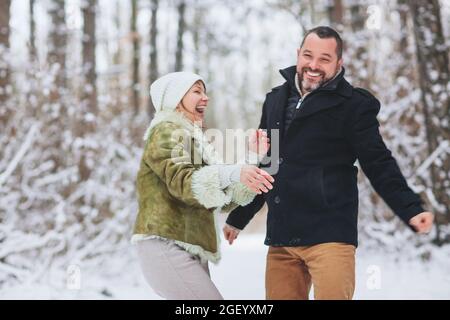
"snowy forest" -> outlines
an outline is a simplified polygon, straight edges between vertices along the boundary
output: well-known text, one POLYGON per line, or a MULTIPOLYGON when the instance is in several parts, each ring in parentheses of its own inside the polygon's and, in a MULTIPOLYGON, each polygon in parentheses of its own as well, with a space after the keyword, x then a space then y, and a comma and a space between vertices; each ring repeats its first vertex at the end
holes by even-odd
MULTIPOLYGON (((359 269, 361 292, 356 298, 450 298, 450 151, 450 0, 52 0, 0 0, 0 299, 20 298, 37 299, 101 299, 154 298, 139 272, 130 239, 137 208, 135 181, 144 142, 142 137, 154 113, 149 94, 149 84, 166 73, 183 70, 196 72, 206 79, 210 104, 206 117, 207 127, 222 129, 257 128, 266 92, 283 82, 278 70, 296 64, 296 52, 306 30, 319 25, 330 25, 340 32, 344 41, 344 64, 349 82, 372 92, 382 103, 379 119, 383 136, 413 190, 421 195, 427 209, 435 214, 435 224, 430 235, 420 236, 412 233, 376 194, 360 170, 359 251, 365 257, 378 256, 380 260, 365 260, 360 264, 378 265, 384 280, 377 295, 366 294, 366 269, 359 269), (428 278, 418 279, 418 288, 396 274, 400 270, 410 279, 423 272, 428 278), (424 296, 410 294, 420 288, 424 296)), ((260 235, 265 232, 264 208, 232 248, 222 240, 226 270, 218 265, 211 273, 229 298, 263 299, 264 244, 260 235), (236 280, 235 287, 247 283, 245 291, 236 294, 226 279, 239 271, 243 280, 236 280), (241 255, 256 258, 239 260, 241 255)))

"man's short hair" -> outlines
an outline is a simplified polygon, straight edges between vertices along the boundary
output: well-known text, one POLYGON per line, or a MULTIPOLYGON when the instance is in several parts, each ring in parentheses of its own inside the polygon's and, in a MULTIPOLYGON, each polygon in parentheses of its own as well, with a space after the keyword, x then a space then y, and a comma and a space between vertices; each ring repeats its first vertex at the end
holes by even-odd
POLYGON ((306 38, 312 33, 316 34, 319 38, 324 39, 333 38, 335 39, 337 44, 336 51, 336 52, 338 59, 342 59, 343 49, 343 43, 342 39, 337 31, 336 32, 333 28, 326 26, 321 26, 308 30, 303 39, 300 48, 302 48, 306 38))

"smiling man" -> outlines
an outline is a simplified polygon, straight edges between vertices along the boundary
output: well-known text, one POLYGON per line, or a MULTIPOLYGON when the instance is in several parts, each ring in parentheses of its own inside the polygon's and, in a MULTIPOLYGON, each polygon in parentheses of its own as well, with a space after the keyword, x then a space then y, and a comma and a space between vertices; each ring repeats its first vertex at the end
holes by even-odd
MULTIPOLYGON (((266 298, 271 299, 308 299, 310 289, 313 284, 315 299, 351 299, 354 293, 355 281, 355 251, 357 244, 357 223, 358 207, 357 168, 354 164, 357 160, 376 191, 397 215, 417 233, 427 233, 433 224, 433 214, 423 210, 421 198, 410 189, 395 160, 385 145, 379 131, 379 124, 376 117, 380 107, 379 101, 366 90, 352 87, 344 77, 342 53, 343 44, 338 32, 328 27, 317 27, 307 33, 297 53, 297 65, 280 71, 286 82, 275 88, 267 95, 263 108, 260 128, 267 129, 270 138, 271 130, 279 130, 279 159, 270 159, 277 162, 278 168, 272 190, 255 198, 248 206, 238 208, 231 213, 224 228, 225 237, 231 244, 239 233, 267 201, 268 207, 267 230, 265 244, 269 246, 266 269, 266 298)), ((272 147, 278 142, 271 139, 272 147)))
POLYGON ((343 61, 342 58, 342 41, 338 44, 335 38, 320 38, 320 33, 311 32, 308 37, 305 38, 299 49, 297 49, 298 62, 296 68, 298 81, 301 83, 300 89, 302 96, 306 96, 310 92, 318 88, 322 85, 336 76, 341 69, 343 61), (333 50, 336 54, 332 54, 333 50))

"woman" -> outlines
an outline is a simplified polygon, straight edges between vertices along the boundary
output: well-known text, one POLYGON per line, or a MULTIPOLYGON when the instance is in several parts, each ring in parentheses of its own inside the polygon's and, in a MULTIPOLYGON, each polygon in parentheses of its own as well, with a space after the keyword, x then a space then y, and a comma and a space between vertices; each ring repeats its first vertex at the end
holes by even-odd
MULTIPOLYGON (((256 193, 267 192, 272 186, 273 178, 264 171, 254 166, 246 165, 226 165, 222 164, 213 148, 206 139, 201 129, 201 125, 208 102, 204 82, 200 76, 185 72, 175 72, 162 77, 152 84, 150 92, 156 113, 144 137, 146 143, 137 178, 137 186, 139 209, 132 241, 137 244, 138 255, 145 278, 157 294, 166 299, 223 299, 209 276, 208 261, 216 263, 220 260, 219 243, 219 234, 215 226, 214 213, 250 203, 256 193)), ((262 133, 258 139, 253 139, 252 149, 261 148, 263 153, 267 151, 269 145, 267 137, 262 133)))

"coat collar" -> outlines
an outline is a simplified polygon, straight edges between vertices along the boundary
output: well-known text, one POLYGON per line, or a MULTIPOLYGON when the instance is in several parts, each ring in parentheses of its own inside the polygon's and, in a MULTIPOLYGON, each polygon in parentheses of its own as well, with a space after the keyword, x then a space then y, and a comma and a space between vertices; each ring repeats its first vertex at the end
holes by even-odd
MULTIPOLYGON (((353 87, 344 79, 345 69, 342 68, 341 72, 333 79, 319 88, 313 91, 304 98, 300 109, 297 113, 293 121, 304 118, 326 109, 337 106, 352 96, 353 87)), ((284 114, 285 107, 289 93, 290 87, 295 86, 296 66, 292 66, 280 71, 281 75, 287 80, 280 88, 277 99, 278 118, 281 119, 284 114)), ((274 91, 278 91, 275 87, 274 91)))

